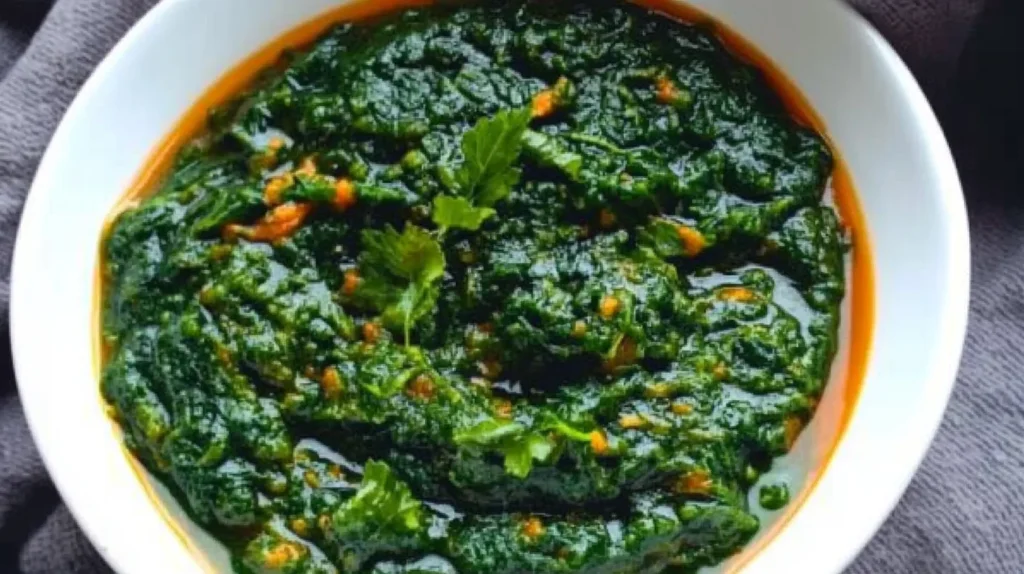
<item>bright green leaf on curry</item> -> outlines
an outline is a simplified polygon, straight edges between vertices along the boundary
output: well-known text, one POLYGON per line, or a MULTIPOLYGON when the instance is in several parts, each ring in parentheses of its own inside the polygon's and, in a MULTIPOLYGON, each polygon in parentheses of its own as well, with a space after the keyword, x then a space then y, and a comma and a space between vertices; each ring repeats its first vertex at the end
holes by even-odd
POLYGON ((433 208, 433 222, 443 228, 460 228, 476 232, 484 222, 497 213, 494 209, 487 207, 475 207, 470 200, 464 197, 455 197, 443 195, 435 197, 433 208))
MULTIPOLYGON (((228 544, 239 572, 306 574, 463 574, 692 572, 721 561, 743 548, 760 526, 749 493, 810 419, 829 377, 844 292, 844 242, 838 217, 823 201, 833 161, 824 140, 789 117, 758 73, 728 54, 711 32, 624 3, 500 1, 461 6, 445 5, 339 27, 291 58, 238 101, 213 114, 209 132, 186 149, 155 195, 117 217, 104 244, 103 337, 110 350, 101 384, 132 452, 179 496, 196 520, 228 544)), ((781 505, 783 487, 758 490, 764 508, 781 505)))
POLYGON ((483 222, 495 214, 494 206, 508 195, 521 176, 521 171, 516 165, 522 146, 522 139, 531 118, 529 109, 513 111, 502 111, 492 118, 482 119, 462 137, 461 147, 463 155, 462 165, 453 176, 458 196, 440 195, 434 199, 433 221, 442 229, 459 228, 475 231, 479 229, 483 222))
POLYGON ((506 439, 521 436, 526 427, 513 421, 489 419, 482 422, 468 429, 456 433, 453 438, 457 444, 485 447, 497 445, 506 439))
POLYGON ((516 165, 522 146, 522 139, 531 119, 530 111, 526 108, 513 111, 502 110, 492 118, 481 120, 465 134, 461 143, 463 162, 456 175, 460 193, 482 207, 492 207, 508 195, 521 176, 521 171, 516 165))
POLYGON ((548 461, 554 449, 549 439, 543 436, 532 434, 528 434, 516 440, 507 442, 502 445, 501 449, 505 457, 504 466, 507 473, 518 478, 525 478, 530 474, 535 460, 541 462, 548 461))
POLYGON ((407 485, 396 478, 388 466, 380 462, 370 461, 365 467, 362 482, 357 492, 335 511, 330 520, 331 528, 325 535, 341 549, 343 569, 347 571, 359 571, 366 560, 375 554, 383 552, 399 552, 410 547, 415 548, 420 544, 426 528, 426 516, 421 502, 413 497, 407 485))
POLYGON ((402 235, 389 226, 383 230, 365 230, 362 234, 363 250, 358 263, 365 282, 355 294, 380 312, 385 325, 404 331, 407 344, 412 325, 428 313, 433 308, 439 293, 438 282, 444 274, 445 262, 444 254, 436 240, 426 231, 413 225, 407 225, 402 235))
POLYGON ((510 475, 520 478, 525 478, 529 475, 535 461, 548 461, 554 449, 552 439, 536 432, 531 433, 521 424, 505 420, 490 419, 482 422, 470 428, 456 433, 454 437, 455 443, 467 447, 475 447, 493 450, 503 455, 505 469, 510 475))

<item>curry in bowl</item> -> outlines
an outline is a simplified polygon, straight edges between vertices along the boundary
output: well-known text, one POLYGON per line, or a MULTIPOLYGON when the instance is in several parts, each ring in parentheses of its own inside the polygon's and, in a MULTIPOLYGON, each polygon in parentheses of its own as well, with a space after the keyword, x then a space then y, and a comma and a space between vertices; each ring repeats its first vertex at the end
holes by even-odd
POLYGON ((288 54, 246 93, 209 113, 209 129, 184 148, 158 188, 119 211, 103 242, 102 390, 133 454, 179 496, 192 517, 230 547, 239 573, 689 573, 720 562, 744 547, 760 528, 750 500, 772 510, 787 504, 785 484, 750 490, 803 430, 830 378, 846 286, 848 240, 829 194, 835 159, 824 137, 791 115, 762 73, 730 52, 711 30, 626 3, 512 1, 431 7, 338 26, 306 50, 288 54))

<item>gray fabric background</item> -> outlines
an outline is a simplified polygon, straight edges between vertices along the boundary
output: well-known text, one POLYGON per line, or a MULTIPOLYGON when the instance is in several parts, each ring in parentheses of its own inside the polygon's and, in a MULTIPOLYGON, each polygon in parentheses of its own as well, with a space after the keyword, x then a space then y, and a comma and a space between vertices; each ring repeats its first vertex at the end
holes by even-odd
MULTIPOLYGON (((1024 86, 1024 2, 1017 0, 850 0, 890 39, 926 88, 954 145, 969 204, 973 243, 974 279, 970 329, 959 382, 942 429, 923 466, 893 516, 851 569, 850 573, 1024 573, 1024 387, 1020 380, 1024 334, 1024 196, 1016 185, 1021 175, 1024 86)), ((96 63, 155 0, 0 0, 0 334, 0 484, 0 573, 101 573, 110 572, 78 530, 49 482, 26 429, 11 373, 7 328, 9 261, 22 202, 40 156, 64 109, 96 63)), ((842 517, 837 517, 835 530, 822 536, 843 536, 842 517)), ((865 469, 865 488, 870 488, 870 469, 865 469)))

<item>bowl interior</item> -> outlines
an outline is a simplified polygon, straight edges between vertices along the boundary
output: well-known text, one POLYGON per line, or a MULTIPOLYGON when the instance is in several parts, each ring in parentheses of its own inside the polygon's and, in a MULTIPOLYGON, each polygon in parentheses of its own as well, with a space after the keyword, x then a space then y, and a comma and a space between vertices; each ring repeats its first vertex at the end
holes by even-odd
MULTIPOLYGON (((857 553, 895 504, 928 446, 952 388, 966 324, 969 269, 966 217, 957 175, 943 135, 919 88, 889 47, 855 15, 837 2, 701 0, 691 2, 752 41, 791 78, 816 110, 849 169, 866 218, 875 272, 875 316, 847 317, 846 322, 874 322, 874 333, 859 402, 827 467, 822 446, 836 437, 846 397, 841 386, 831 385, 818 414, 781 471, 793 475, 795 489, 817 478, 815 488, 780 532, 771 532, 770 542, 743 560, 746 572, 838 572, 857 553), (814 540, 815 552, 806 552, 807 540, 814 540)), ((121 573, 202 573, 204 562, 226 570, 227 555, 212 539, 186 520, 179 506, 143 473, 141 482, 101 407, 93 349, 95 272, 98 240, 105 218, 155 148, 211 84, 273 38, 340 4, 335 0, 171 0, 161 3, 122 41, 85 86, 60 127, 40 167, 23 216, 14 262, 11 321, 15 363, 25 411, 47 467, 76 517, 106 559, 121 573), (146 492, 154 488, 183 532, 171 529, 146 492)), ((841 355, 836 369, 846 369, 841 355)))

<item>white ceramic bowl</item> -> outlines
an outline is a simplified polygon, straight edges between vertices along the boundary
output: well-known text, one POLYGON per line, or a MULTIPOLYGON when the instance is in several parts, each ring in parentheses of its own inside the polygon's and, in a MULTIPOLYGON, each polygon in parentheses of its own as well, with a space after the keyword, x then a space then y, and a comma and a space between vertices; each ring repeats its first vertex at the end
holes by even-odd
MULTIPOLYGON (((817 484, 786 526, 746 563, 745 572, 836 573, 849 563, 890 512, 910 480, 938 426, 955 379, 966 324, 969 287, 969 242, 965 209, 954 164, 937 121, 913 78, 887 44, 847 7, 833 0, 699 0, 692 2, 749 39, 777 63, 811 101, 852 174, 866 219, 875 268, 876 316, 854 318, 875 323, 862 393, 844 435, 817 484)), ((225 553, 193 527, 186 526, 189 543, 184 545, 146 494, 101 407, 92 354, 94 286, 98 239, 104 219, 155 147, 203 92, 229 69, 285 31, 339 4, 336 0, 164 0, 123 39, 87 82, 52 140, 26 204, 13 267, 11 329, 18 383, 29 422, 44 460, 65 501, 102 555, 122 574, 201 573, 204 560, 223 567, 225 553)), ((827 395, 811 429, 837 430, 838 398, 827 395)))

